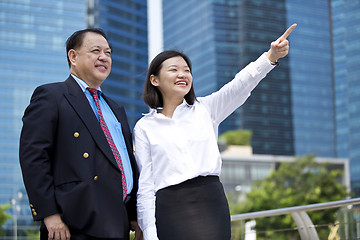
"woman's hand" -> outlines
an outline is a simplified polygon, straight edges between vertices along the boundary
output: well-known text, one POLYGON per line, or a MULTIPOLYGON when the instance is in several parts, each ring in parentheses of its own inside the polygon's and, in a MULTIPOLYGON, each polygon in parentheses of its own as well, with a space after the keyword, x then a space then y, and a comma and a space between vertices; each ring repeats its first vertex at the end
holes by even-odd
POLYGON ((294 24, 288 28, 282 36, 281 36, 275 41, 271 43, 271 47, 269 51, 266 54, 269 60, 274 63, 278 61, 279 58, 283 58, 284 57, 288 54, 289 48, 289 42, 287 39, 287 38, 293 30, 297 25, 298 24, 294 24))

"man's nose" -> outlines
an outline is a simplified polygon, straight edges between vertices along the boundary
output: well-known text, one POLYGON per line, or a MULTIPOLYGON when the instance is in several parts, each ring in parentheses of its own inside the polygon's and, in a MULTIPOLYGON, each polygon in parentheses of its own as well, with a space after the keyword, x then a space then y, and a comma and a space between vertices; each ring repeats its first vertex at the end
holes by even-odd
POLYGON ((111 58, 108 54, 104 52, 100 52, 99 59, 100 59, 104 61, 110 58, 111 58))

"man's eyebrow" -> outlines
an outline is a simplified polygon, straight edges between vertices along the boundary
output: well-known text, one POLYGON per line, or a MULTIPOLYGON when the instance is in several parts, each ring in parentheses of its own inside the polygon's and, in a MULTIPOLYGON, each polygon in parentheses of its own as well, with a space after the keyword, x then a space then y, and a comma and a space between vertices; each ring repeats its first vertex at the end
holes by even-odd
MULTIPOLYGON (((91 46, 91 48, 103 48, 99 45, 93 45, 95 46, 91 46)), ((108 50, 111 50, 111 47, 107 47, 104 49, 108 50)))

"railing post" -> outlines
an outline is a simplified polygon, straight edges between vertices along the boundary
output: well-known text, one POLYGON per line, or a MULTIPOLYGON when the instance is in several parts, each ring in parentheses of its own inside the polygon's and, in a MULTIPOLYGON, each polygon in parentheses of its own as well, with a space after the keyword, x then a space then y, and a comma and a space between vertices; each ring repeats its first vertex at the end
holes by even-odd
POLYGON ((296 211, 291 213, 292 216, 297 225, 300 236, 302 240, 319 240, 319 238, 316 230, 312 222, 312 221, 308 215, 305 211, 296 211))

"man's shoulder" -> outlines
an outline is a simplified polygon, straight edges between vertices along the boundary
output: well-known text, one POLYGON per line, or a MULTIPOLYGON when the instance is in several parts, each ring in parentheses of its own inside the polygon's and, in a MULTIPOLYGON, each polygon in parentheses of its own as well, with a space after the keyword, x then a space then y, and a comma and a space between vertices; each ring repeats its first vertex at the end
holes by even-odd
POLYGON ((50 90, 54 89, 58 89, 66 86, 66 81, 60 81, 56 82, 51 82, 42 84, 36 87, 37 88, 44 89, 48 89, 50 90))
POLYGON ((35 91, 41 90, 50 91, 56 93, 61 93, 67 90, 70 83, 70 86, 73 80, 73 83, 77 83, 70 77, 63 81, 62 81, 46 83, 40 85, 36 87, 35 91))
POLYGON ((71 91, 69 87, 67 85, 69 84, 65 83, 68 81, 64 81, 60 82, 57 82, 45 83, 36 87, 33 92, 31 99, 34 100, 36 99, 39 100, 43 99, 47 101, 58 101, 55 99, 60 99, 65 95, 66 95, 71 91))

